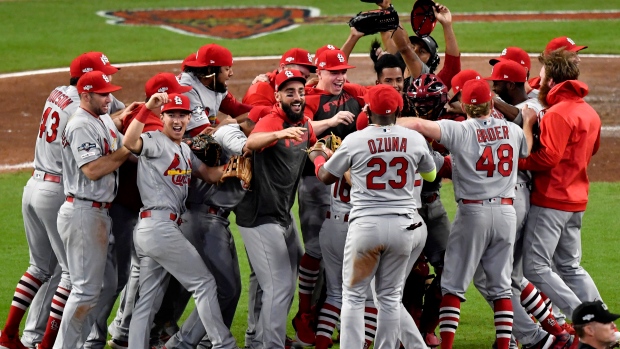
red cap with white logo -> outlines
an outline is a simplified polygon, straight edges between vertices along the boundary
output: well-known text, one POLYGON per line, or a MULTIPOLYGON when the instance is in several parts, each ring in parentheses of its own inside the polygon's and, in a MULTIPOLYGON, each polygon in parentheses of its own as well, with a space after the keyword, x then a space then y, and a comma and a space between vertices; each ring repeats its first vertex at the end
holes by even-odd
POLYGON ((518 47, 508 47, 504 49, 499 57, 489 60, 489 64, 494 65, 500 61, 509 60, 516 62, 520 64, 529 70, 531 70, 531 61, 529 55, 522 49, 518 47))
POLYGON ((101 52, 87 52, 75 58, 72 62, 70 66, 70 73, 71 77, 76 78, 80 77, 86 73, 93 71, 101 71, 107 75, 111 75, 117 72, 120 68, 115 67, 111 65, 106 55, 101 52))
POLYGON ((154 94, 157 93, 165 92, 169 94, 175 93, 179 94, 188 92, 192 90, 192 86, 184 86, 180 85, 175 75, 171 73, 158 73, 147 81, 145 85, 145 89, 146 97, 149 98, 154 94))
POLYGON ((280 62, 281 65, 295 64, 305 66, 312 72, 316 72, 316 67, 313 63, 312 57, 310 53, 304 49, 298 48, 292 48, 282 55, 280 62))
POLYGON ((486 77, 485 80, 498 81, 521 82, 525 82, 527 79, 527 75, 526 70, 523 66, 516 62, 509 60, 504 60, 506 61, 501 61, 493 66, 492 73, 491 77, 486 77))
POLYGON ((233 66, 233 58, 231 52, 226 48, 216 44, 209 44, 201 47, 198 51, 196 55, 196 59, 193 61, 185 62, 185 66, 196 67, 219 66, 233 66))
POLYGON ((544 51, 545 54, 547 54, 558 49, 563 48, 568 51, 577 52, 583 49, 587 48, 587 46, 582 46, 576 45, 574 41, 568 37, 564 36, 562 37, 554 38, 548 43, 544 51))
POLYGON ((461 102, 465 104, 476 105, 485 103, 491 101, 492 97, 489 85, 486 81, 482 80, 470 80, 465 83, 462 89, 461 94, 462 92, 461 102))
POLYGON ((77 83, 77 87, 78 93, 98 93, 102 94, 109 93, 120 90, 122 87, 111 84, 110 80, 107 75, 103 72, 99 71, 93 71, 86 73, 80 77, 77 83))
POLYGON ((369 88, 364 98, 365 101, 368 105, 368 107, 373 114, 382 115, 386 115, 394 113, 398 110, 402 111, 404 103, 402 96, 399 92, 390 85, 379 84, 369 88))
POLYGON ((302 73, 298 70, 294 69, 284 69, 277 74, 275 80, 275 85, 276 91, 280 91, 286 84, 287 82, 292 81, 300 81, 305 86, 306 80, 302 73))
POLYGON ((168 95, 169 102, 162 105, 161 110, 162 113, 171 110, 179 110, 184 111, 191 112, 190 106, 190 102, 188 97, 182 94, 173 93, 168 95))
POLYGON ((317 70, 324 70, 331 71, 351 69, 356 67, 348 64, 347 59, 343 51, 339 50, 326 50, 317 58, 317 70))
POLYGON ((338 50, 339 48, 331 44, 328 44, 321 47, 315 52, 314 59, 314 64, 316 67, 318 59, 318 58, 321 54, 327 50, 338 50))

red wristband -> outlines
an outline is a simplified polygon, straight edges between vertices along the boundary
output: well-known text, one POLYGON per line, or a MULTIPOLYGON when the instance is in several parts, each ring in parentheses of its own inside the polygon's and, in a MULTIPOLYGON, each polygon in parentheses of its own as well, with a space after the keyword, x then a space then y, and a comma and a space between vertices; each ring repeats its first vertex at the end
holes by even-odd
POLYGON ((326 163, 326 159, 322 156, 317 156, 314 160, 315 170, 315 174, 318 178, 318 174, 321 167, 326 163))
POLYGON ((146 106, 142 106, 141 110, 140 111, 134 119, 142 123, 146 124, 151 112, 146 106))

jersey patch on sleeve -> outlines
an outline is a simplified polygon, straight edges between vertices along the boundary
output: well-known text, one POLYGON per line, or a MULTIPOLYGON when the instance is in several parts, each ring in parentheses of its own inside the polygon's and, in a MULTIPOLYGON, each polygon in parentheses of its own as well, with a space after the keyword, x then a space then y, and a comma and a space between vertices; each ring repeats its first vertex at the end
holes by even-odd
POLYGON ((96 148, 96 143, 86 142, 82 144, 76 149, 79 151, 88 151, 93 148, 96 148))

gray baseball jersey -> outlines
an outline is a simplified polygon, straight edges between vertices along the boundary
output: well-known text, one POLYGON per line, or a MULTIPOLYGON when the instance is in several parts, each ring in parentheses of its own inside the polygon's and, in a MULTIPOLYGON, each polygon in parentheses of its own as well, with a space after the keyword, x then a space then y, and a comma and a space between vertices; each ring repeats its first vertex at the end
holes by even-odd
MULTIPOLYGON (((538 116, 544 108, 540 103, 537 98, 530 98, 525 101, 514 106, 520 110, 519 113, 513 122, 518 125, 522 127, 523 121, 521 111, 527 103, 528 108, 533 109, 538 116)), ((525 171, 519 171, 518 176, 517 183, 528 183, 531 178, 529 172, 525 171)))
POLYGON ((183 143, 177 145, 170 138, 159 131, 150 131, 142 134, 143 147, 138 162, 138 170, 137 183, 143 205, 143 210, 168 210, 178 214, 185 213, 185 203, 188 193, 188 186, 192 171, 200 166, 201 162, 193 153, 187 144, 183 143))
POLYGON ((214 124, 219 109, 222 102, 227 95, 227 92, 216 92, 205 87, 195 75, 187 73, 183 73, 180 75, 179 84, 186 86, 190 86, 194 89, 184 94, 190 99, 190 108, 192 111, 191 118, 187 126, 187 130, 191 130, 195 128, 209 123, 214 124))
POLYGON ((118 169, 95 181, 89 180, 80 168, 84 165, 113 152, 122 147, 122 134, 119 132, 108 114, 96 116, 79 107, 68 122, 62 137, 63 148, 62 153, 62 159, 65 195, 87 200, 102 202, 111 202, 116 195, 118 187, 118 169))
POLYGON ((435 164, 426 144, 424 137, 419 133, 400 126, 371 126, 353 133, 346 138, 339 149, 325 165, 325 169, 337 177, 341 177, 347 169, 351 168, 351 179, 353 184, 351 192, 351 203, 353 207, 350 215, 352 220, 357 217, 366 216, 377 216, 389 214, 412 214, 417 207, 414 198, 415 171, 429 172, 435 169, 435 164), (403 189, 408 195, 402 195, 403 189))
POLYGON ((346 181, 343 177, 331 185, 330 206, 330 211, 334 212, 343 213, 349 213, 352 207, 350 201, 351 187, 346 181))
POLYGON ((481 200, 499 197, 514 199, 518 157, 525 157, 529 154, 523 130, 515 124, 502 119, 491 118, 483 119, 471 119, 461 122, 449 120, 442 120, 438 121, 441 131, 441 143, 452 152, 452 179, 454 183, 455 196, 457 201, 461 199, 481 200))

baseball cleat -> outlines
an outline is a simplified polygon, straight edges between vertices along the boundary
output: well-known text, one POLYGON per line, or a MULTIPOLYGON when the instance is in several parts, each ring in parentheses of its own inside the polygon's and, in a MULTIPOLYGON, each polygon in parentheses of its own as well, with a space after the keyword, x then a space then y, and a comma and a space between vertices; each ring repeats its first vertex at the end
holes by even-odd
POLYGON ((0 331, 0 349, 28 349, 21 342, 19 338, 20 337, 16 335, 14 336, 9 336, 4 333, 5 332, 0 331))
POLYGON ((127 349, 128 347, 128 342, 115 339, 112 339, 107 342, 107 344, 113 349, 127 349))
POLYGON ((294 328, 296 332, 296 339, 299 344, 303 346, 314 346, 316 339, 316 335, 313 329, 313 323, 314 317, 310 314, 297 314, 292 322, 294 328))

